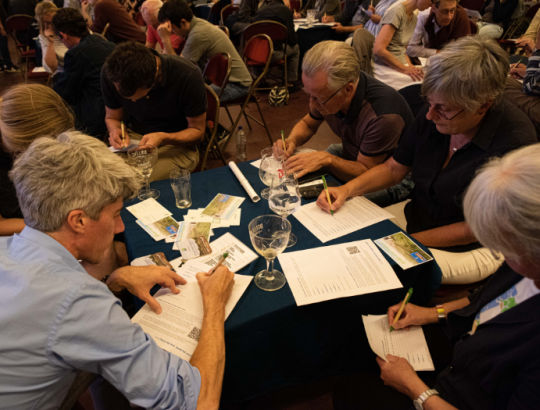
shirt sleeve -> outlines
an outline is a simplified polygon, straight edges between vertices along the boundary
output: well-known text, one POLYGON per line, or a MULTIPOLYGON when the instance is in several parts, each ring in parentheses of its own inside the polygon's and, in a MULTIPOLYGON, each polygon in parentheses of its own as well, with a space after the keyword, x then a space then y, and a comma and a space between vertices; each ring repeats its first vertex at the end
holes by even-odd
POLYGON ((119 109, 124 107, 121 100, 122 98, 112 83, 107 77, 105 70, 105 64, 101 71, 101 77, 100 81, 102 94, 105 106, 111 109, 119 109))
POLYGON ((50 43, 48 40, 46 40, 42 34, 39 34, 38 38, 42 49, 42 65, 45 70, 49 73, 53 72, 52 71, 48 66, 45 61, 45 56, 50 43))
POLYGON ((524 77, 522 90, 525 94, 535 96, 540 96, 540 51, 535 51, 529 58, 525 77, 524 77))
POLYGON ((530 24, 526 32, 523 36, 523 38, 529 38, 536 42, 537 36, 538 31, 540 26, 540 10, 538 10, 530 24))
POLYGON ((148 26, 147 33, 146 42, 151 44, 154 45, 158 42, 157 41, 156 35, 158 35, 153 28, 149 24, 148 26))
POLYGON ((205 52, 205 48, 207 47, 208 43, 205 38, 205 36, 199 33, 191 33, 186 40, 186 43, 182 52, 182 56, 189 60, 197 65, 201 57, 205 52))
POLYGON ((416 145, 419 139, 422 127, 427 120, 425 116, 427 112, 427 107, 419 112, 409 129, 402 138, 393 155, 394 160, 402 165, 409 167, 413 166, 416 148, 416 145))
POLYGON ((400 12, 399 14, 400 7, 390 7, 384 14, 384 15, 381 20, 380 25, 381 26, 389 24, 393 26, 397 29, 396 30, 400 28, 402 24, 402 17, 403 17, 400 12))
POLYGON ((64 61, 64 71, 58 75, 59 79, 55 82, 54 89, 69 105, 74 105, 79 91, 83 68, 79 59, 74 57, 73 53, 69 52, 65 54, 64 61))
POLYGON ((401 116, 397 114, 387 114, 378 117, 371 122, 365 130, 364 135, 359 150, 362 155, 370 157, 381 155, 390 152, 395 149, 405 126, 405 122, 401 116))
POLYGON ((322 18, 325 14, 330 15, 337 15, 341 14, 340 5, 339 0, 326 0, 324 5, 320 12, 316 14, 316 19, 317 19, 321 20, 322 18), (339 10, 339 13, 335 13, 335 10, 339 10), (339 8, 336 8, 336 2, 337 3, 337 7, 339 8))
POLYGON ((436 54, 437 50, 424 47, 424 43, 423 42, 425 33, 424 26, 430 13, 431 9, 429 9, 418 14, 417 24, 414 31, 413 35, 409 42, 406 52, 408 56, 413 57, 430 57, 436 54), (428 12, 426 15, 426 11, 428 12))
POLYGON ((201 380, 199 371, 187 362, 172 354, 161 349, 149 335, 145 334, 139 325, 132 324, 120 303, 102 283, 82 286, 75 295, 60 305, 59 320, 50 337, 47 349, 50 361, 62 367, 79 369, 101 375, 120 391, 129 401, 144 408, 161 409, 196 409, 201 380))
POLYGON ((184 104, 184 110, 186 117, 196 117, 206 112, 207 108, 206 90, 204 81, 201 72, 197 67, 193 67, 191 74, 187 76, 185 87, 185 92, 180 93, 190 97, 188 98, 181 98, 180 104, 184 104))
POLYGON ((97 3, 94 10, 93 22, 90 27, 90 31, 98 33, 102 33, 108 21, 105 8, 103 7, 107 5, 103 3, 97 3))

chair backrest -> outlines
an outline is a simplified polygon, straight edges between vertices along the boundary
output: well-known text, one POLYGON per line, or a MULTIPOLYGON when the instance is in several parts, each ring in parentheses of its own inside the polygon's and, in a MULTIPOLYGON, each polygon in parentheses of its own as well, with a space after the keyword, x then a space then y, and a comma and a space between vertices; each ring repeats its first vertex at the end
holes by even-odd
POLYGON ((203 77, 208 79, 213 84, 221 88, 220 97, 223 90, 227 84, 231 71, 231 59, 229 53, 219 53, 210 58, 206 65, 203 73, 203 77))
POLYGON ((273 43, 269 36, 261 33, 254 36, 248 40, 245 46, 243 56, 246 66, 259 67, 264 64, 264 69, 257 79, 252 83, 251 90, 255 89, 259 81, 267 74, 274 49, 273 48, 273 43))
POLYGON ((341 9, 341 11, 343 11, 345 7, 345 1, 341 1, 340 3, 341 9))
POLYGON ((280 23, 272 21, 260 21, 251 24, 247 27, 245 29, 243 33, 243 44, 247 44, 248 41, 253 37, 259 34, 266 34, 273 42, 280 41, 283 43, 283 51, 285 48, 287 43, 287 39, 288 35, 286 26, 280 23))
POLYGON ((302 6, 302 1, 300 0, 290 0, 290 7, 293 12, 298 12, 301 10, 302 6))
POLYGON ((525 15, 525 17, 527 17, 531 19, 533 19, 540 8, 540 3, 536 3, 530 7, 525 15))
MULTIPOLYGON (((207 20, 209 20, 212 15, 219 15, 221 10, 222 5, 220 1, 218 0, 217 2, 213 4, 210 10, 208 15, 207 20)), ((217 22, 217 19, 216 20, 217 22)))
POLYGON ((425 103, 421 96, 421 84, 414 84, 403 88, 397 91, 404 97, 412 112, 415 118, 421 110, 425 107, 425 103))
POLYGON ((219 120, 220 102, 218 97, 212 89, 212 88, 205 84, 207 100, 206 122, 206 126, 210 131, 210 138, 205 141, 207 144, 205 151, 204 149, 204 156, 201 150, 201 154, 203 157, 202 161, 199 161, 200 171, 204 171, 205 170, 209 153, 212 149, 215 144, 216 135, 217 133, 219 120))
POLYGON ((5 24, 5 28, 7 32, 16 31, 21 31, 28 30, 34 19, 35 18, 29 15, 20 14, 16 14, 11 16, 6 19, 5 24))
POLYGON ((485 0, 461 0, 459 4, 464 8, 471 10, 481 11, 485 4, 485 0))
POLYGON ((101 34, 106 37, 106 34, 110 26, 110 22, 108 22, 105 26, 101 34))
POLYGON ((239 10, 239 6, 238 5, 230 4, 222 9, 221 12, 221 24, 224 25, 228 17, 234 12, 239 10))
POLYGON ((228 37, 230 37, 229 33, 229 29, 226 26, 220 25, 217 27, 222 30, 227 36, 228 37))
POLYGON ((469 20, 471 35, 476 35, 478 30, 478 26, 473 21, 469 20))

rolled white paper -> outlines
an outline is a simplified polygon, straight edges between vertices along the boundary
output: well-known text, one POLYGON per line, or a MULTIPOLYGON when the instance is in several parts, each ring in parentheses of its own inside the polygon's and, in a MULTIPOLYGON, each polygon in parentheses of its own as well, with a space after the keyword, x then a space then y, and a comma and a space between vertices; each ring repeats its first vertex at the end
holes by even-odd
POLYGON ((257 202, 260 201, 260 198, 254 190, 241 171, 240 171, 235 162, 232 161, 228 163, 230 167, 237 178, 246 191, 253 202, 257 202))

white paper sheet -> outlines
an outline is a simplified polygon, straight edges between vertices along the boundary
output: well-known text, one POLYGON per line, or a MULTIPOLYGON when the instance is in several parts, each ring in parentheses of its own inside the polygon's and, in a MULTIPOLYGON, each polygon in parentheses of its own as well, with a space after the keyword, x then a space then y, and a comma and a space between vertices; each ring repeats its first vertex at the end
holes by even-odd
POLYGON ((387 354, 390 354, 407 359, 415 371, 434 371, 435 369, 422 328, 419 326, 412 326, 409 331, 401 330, 395 330, 391 333, 386 314, 381 316, 363 316, 362 318, 370 346, 375 354, 385 360, 387 354))
POLYGON ((156 199, 151 198, 143 201, 137 204, 125 208, 130 212, 139 220, 145 225, 149 225, 155 222, 173 214, 170 212, 155 200, 156 199))
POLYGON ((391 267, 374 243, 370 240, 362 240, 348 243, 281 254, 278 258, 298 306, 339 298, 359 295, 392 289, 401 288, 402 285, 391 267))
MULTIPOLYGON (((197 345, 202 325, 204 312, 203 308, 202 297, 198 283, 190 281, 185 285, 179 285, 180 294, 174 294, 168 289, 163 289, 157 292, 154 296, 162 308, 162 312, 159 316, 153 312, 148 305, 144 305, 141 309, 132 319, 132 323, 138 323, 146 333, 150 335, 161 348, 189 361, 197 345)), ((229 316, 253 278, 251 276, 235 275, 235 282, 231 296, 225 307, 225 319, 229 316)))
POLYGON ((130 149, 134 148, 140 144, 140 140, 130 140, 130 142, 129 146, 119 148, 115 148, 111 146, 109 148, 110 151, 114 153, 124 153, 128 151, 130 149))
POLYGON ((323 211, 317 206, 315 202, 302 206, 297 212, 293 214, 302 224, 320 240, 324 243, 387 219, 393 218, 393 215, 363 197, 353 197, 346 201, 342 207, 332 215, 323 211))
POLYGON ((255 260, 260 256, 254 252, 247 246, 230 233, 226 233, 210 243, 213 253, 196 259, 197 262, 203 263, 212 268, 226 251, 229 255, 222 264, 226 266, 235 273, 255 260))

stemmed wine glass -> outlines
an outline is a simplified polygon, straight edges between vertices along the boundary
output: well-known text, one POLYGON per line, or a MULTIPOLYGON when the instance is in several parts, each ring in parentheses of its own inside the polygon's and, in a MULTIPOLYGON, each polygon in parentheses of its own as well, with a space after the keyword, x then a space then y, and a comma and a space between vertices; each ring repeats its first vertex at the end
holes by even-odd
POLYGON ((152 198, 157 199, 160 195, 160 191, 155 189, 150 189, 149 178, 158 160, 158 149, 155 145, 148 144, 139 145, 127 151, 128 159, 145 178, 146 189, 141 191, 138 196, 139 199, 144 200, 152 198))
POLYGON ((252 244, 257 252, 265 258, 267 262, 267 269, 257 273, 254 279, 255 284, 261 289, 267 291, 274 291, 283 287, 286 282, 285 274, 273 269, 274 259, 283 252, 287 246, 291 229, 291 223, 282 217, 274 215, 264 215, 256 218, 251 221, 248 227, 252 244))
MULTIPOLYGON (((274 180, 274 182, 270 188, 269 201, 269 206, 272 211, 285 218, 299 209, 301 205, 301 199, 298 181, 294 174, 290 174, 288 175, 284 175, 280 180, 274 180)), ((297 242, 297 238, 291 231, 287 247, 294 246, 297 242)))
MULTIPOLYGON (((281 178, 284 173, 284 168, 285 152, 279 148, 271 147, 272 148, 267 148, 261 151, 261 155, 262 159, 259 170, 259 175, 263 183, 268 186, 271 186, 273 180, 281 178)), ((261 197, 265 199, 269 199, 269 188, 265 188, 261 193, 261 197)))

